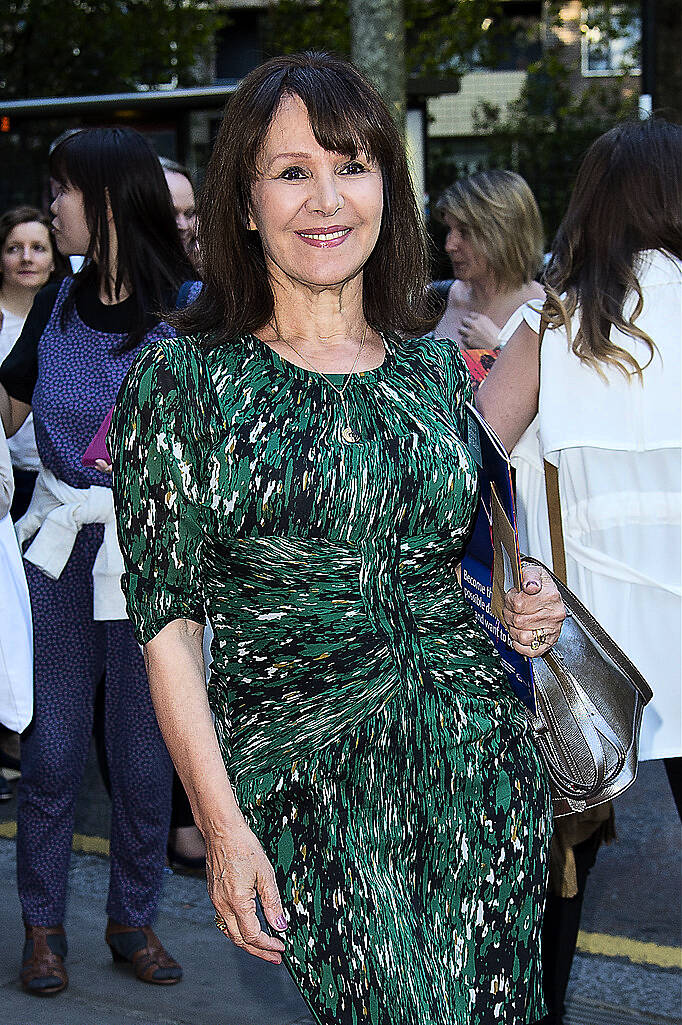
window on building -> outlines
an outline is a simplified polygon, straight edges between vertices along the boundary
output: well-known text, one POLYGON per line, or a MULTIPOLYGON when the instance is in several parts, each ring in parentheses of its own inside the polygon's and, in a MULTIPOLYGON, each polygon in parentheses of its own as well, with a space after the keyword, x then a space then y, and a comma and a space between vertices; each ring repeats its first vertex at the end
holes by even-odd
POLYGON ((229 12, 229 23, 217 34, 216 45, 215 80, 221 84, 235 84, 263 61, 261 17, 262 13, 260 9, 249 8, 241 10, 232 8, 229 12))
POLYGON ((639 51, 641 35, 641 19, 638 7, 631 3, 616 4, 606 3, 596 3, 584 9, 581 21, 581 40, 582 74, 587 77, 610 76, 628 74, 639 74, 639 51))

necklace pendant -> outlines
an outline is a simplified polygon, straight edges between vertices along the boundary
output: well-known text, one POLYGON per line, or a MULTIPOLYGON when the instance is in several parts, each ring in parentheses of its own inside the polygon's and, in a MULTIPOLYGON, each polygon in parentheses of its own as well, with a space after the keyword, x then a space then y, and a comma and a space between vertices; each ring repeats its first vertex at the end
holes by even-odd
POLYGON ((347 424, 342 428, 341 435, 344 442, 349 444, 361 442, 361 436, 354 428, 347 424))

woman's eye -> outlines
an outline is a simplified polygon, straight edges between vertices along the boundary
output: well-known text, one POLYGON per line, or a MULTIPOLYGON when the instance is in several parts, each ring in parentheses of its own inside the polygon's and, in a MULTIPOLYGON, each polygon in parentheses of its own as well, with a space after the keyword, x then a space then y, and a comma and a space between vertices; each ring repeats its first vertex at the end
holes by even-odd
POLYGON ((359 161, 351 161, 346 164, 340 169, 340 173, 351 175, 355 175, 363 173, 368 169, 359 161))
POLYGON ((40 244, 37 244, 33 246, 34 251, 38 252, 39 253, 44 253, 48 250, 47 249, 46 247, 40 244))
POLYGON ((289 167, 282 171, 278 177, 283 180, 289 181, 300 180, 306 177, 306 173, 302 168, 295 166, 289 167))

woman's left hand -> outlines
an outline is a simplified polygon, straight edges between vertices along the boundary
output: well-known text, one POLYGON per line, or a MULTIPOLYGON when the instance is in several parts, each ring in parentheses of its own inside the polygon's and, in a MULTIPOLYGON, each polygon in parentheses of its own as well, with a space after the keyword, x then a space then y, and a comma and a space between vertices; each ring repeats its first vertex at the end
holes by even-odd
POLYGON ((95 468, 99 471, 105 474, 110 475, 112 474, 112 464, 107 462, 102 459, 97 459, 95 462, 95 468))
POLYGON ((545 654, 558 638, 567 612, 554 582, 547 572, 540 567, 526 564, 522 569, 522 590, 511 589, 505 593, 503 613, 506 625, 516 651, 523 655, 533 658, 545 654))

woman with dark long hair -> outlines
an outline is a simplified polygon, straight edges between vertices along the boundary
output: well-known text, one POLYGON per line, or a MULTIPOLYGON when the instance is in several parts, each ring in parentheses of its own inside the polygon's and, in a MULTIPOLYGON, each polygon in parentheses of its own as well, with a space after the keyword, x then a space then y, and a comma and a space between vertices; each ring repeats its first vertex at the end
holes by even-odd
MULTIPOLYGON (((522 541, 528 554, 552 562, 541 466, 543 456, 558 466, 568 584, 644 674, 655 695, 643 714, 639 759, 664 759, 678 809, 682 803, 682 765, 680 520, 682 299, 682 128, 658 119, 618 125, 595 141, 583 160, 567 211, 555 240, 545 280, 548 297, 543 309, 548 325, 539 351, 538 324, 523 323, 504 348, 477 394, 477 404, 511 450, 525 431, 526 447, 513 456, 523 464, 518 495, 528 536, 522 541), (528 427, 535 415, 535 452, 529 449, 528 427)), ((614 836, 608 805, 560 820, 555 831, 543 946, 550 1025, 559 1024, 578 931, 584 887, 600 843, 614 836)))
MULTIPOLYGON (((205 289, 173 322, 187 337, 164 339, 141 354, 120 393, 113 422, 114 489, 129 611, 146 656, 154 706, 207 847, 207 876, 218 928, 240 947, 270 962, 285 961, 320 1025, 372 1022, 383 1025, 527 1024, 541 1015, 539 945, 550 809, 548 790, 524 713, 486 636, 462 596, 456 570, 476 504, 476 471, 462 438, 468 378, 455 344, 429 336, 437 317, 428 294, 428 249, 399 133, 383 100, 351 65, 324 54, 276 58, 249 74, 230 101, 208 169, 198 223, 205 289), (214 630, 208 698, 201 651, 206 613, 214 630), (258 894, 267 925, 256 916, 258 894)), ((564 612, 547 575, 509 595, 510 629, 522 653, 545 652, 558 635, 564 612)))
POLYGON ((105 675, 105 735, 112 794, 111 868, 106 939, 116 960, 132 962, 138 977, 155 984, 177 983, 182 973, 151 930, 159 899, 170 810, 171 764, 154 716, 143 661, 123 606, 110 480, 95 467, 82 466, 81 457, 111 407, 124 376, 141 349, 168 332, 159 322, 159 310, 174 306, 180 285, 193 274, 176 229, 170 197, 156 153, 140 134, 124 127, 75 132, 57 145, 50 157, 53 227, 60 253, 85 256, 83 268, 59 287, 45 288, 37 297, 19 339, 0 370, 0 408, 8 435, 15 433, 32 409, 42 468, 29 509, 18 525, 33 608, 35 643, 35 715, 22 741, 22 776, 18 794, 18 882, 26 933, 21 980, 28 993, 55 994, 67 986, 63 921, 74 809, 92 729, 94 690, 105 675))

